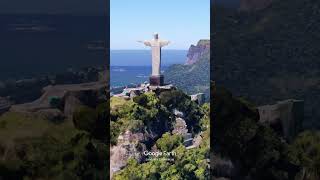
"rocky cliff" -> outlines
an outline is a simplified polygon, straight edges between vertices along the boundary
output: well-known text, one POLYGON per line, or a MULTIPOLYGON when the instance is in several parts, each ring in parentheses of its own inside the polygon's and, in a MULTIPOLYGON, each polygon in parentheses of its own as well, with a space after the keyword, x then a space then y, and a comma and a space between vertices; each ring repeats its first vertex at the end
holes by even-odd
POLYGON ((9 99, 1 97, 0 98, 0 114, 4 112, 5 112, 10 109, 11 105, 11 101, 10 103, 9 99))
POLYGON ((35 76, 31 78, 27 79, 9 79, 0 81, 0 97, 10 97, 10 101, 14 104, 20 104, 30 102, 35 100, 41 96, 42 92, 41 92, 43 88, 50 85, 75 84, 87 83, 91 82, 100 81, 107 81, 109 72, 108 74, 107 70, 103 67, 86 67, 88 68, 79 69, 75 70, 69 69, 63 72, 55 73, 39 76, 35 76))
POLYGON ((212 171, 211 176, 215 176, 211 179, 245 179, 249 180, 264 179, 264 180, 271 179, 295 179, 296 174, 299 169, 287 155, 291 151, 295 151, 295 148, 291 148, 275 130, 280 128, 262 121, 282 121, 283 125, 284 134, 287 134, 286 130, 294 131, 294 121, 300 119, 301 110, 303 109, 301 101, 287 100, 289 101, 279 102, 276 106, 259 107, 259 111, 254 105, 242 98, 236 98, 224 88, 212 86, 211 96, 214 100, 212 106, 214 117, 214 125, 212 129, 211 139, 212 167, 212 171), (277 111, 279 120, 269 116, 267 111, 277 111), (265 113, 260 111, 266 111, 265 113))
POLYGON ((277 102, 277 104, 271 105, 267 105, 258 107, 259 113, 259 122, 268 125, 273 128, 276 132, 290 142, 291 141, 297 136, 297 134, 301 132, 304 113, 303 111, 304 109, 304 102, 300 100, 296 100, 291 99, 283 101, 277 102))
POLYGON ((168 68, 164 73, 166 83, 172 84, 189 94, 205 93, 206 97, 206 100, 209 100, 209 93, 210 71, 210 40, 200 40, 196 46, 191 46, 187 56, 187 61, 185 65, 179 64, 173 65, 168 68))
MULTIPOLYGON (((194 155, 203 162, 209 157, 199 155, 198 150, 204 152, 208 151, 208 132, 206 131, 209 126, 208 121, 209 106, 200 106, 191 100, 189 96, 177 89, 172 89, 161 92, 153 91, 145 92, 131 99, 114 96, 110 98, 110 125, 111 143, 110 150, 111 154, 110 173, 113 179, 151 179, 156 176, 160 177, 167 173, 167 167, 175 167, 179 173, 184 173, 185 178, 179 179, 190 179, 196 169, 201 167, 195 163, 193 170, 182 170, 178 168, 182 167, 177 158, 173 161, 168 159, 174 158, 174 155, 169 157, 161 156, 154 156, 150 154, 175 151, 182 148, 190 157, 190 154, 194 155), (169 166, 152 173, 152 176, 148 175, 149 172, 144 172, 148 166, 152 169, 158 169, 158 165, 165 163, 169 166), (137 163, 133 166, 141 171, 132 170, 132 159, 137 163), (139 178, 142 173, 143 178, 139 178), (154 162, 161 162, 160 164, 154 162)), ((179 152, 184 164, 188 159, 181 156, 184 152, 179 152)), ((205 171, 200 174, 205 174, 205 171)))
POLYGON ((16 112, 35 112, 46 113, 50 112, 54 111, 61 110, 65 116, 72 116, 74 111, 81 105, 85 105, 92 106, 96 105, 100 102, 97 101, 103 102, 105 98, 105 92, 107 85, 107 83, 103 81, 97 81, 99 82, 84 83, 80 84, 76 84, 49 86, 43 88, 43 93, 41 97, 33 102, 22 104, 13 105, 9 111, 16 112))
POLYGON ((272 5, 262 11, 257 11, 249 13, 232 11, 224 9, 217 9, 217 14, 221 14, 215 20, 215 26, 213 54, 214 63, 211 63, 216 84, 222 85, 232 92, 236 96, 242 96, 257 105, 274 104, 279 101, 287 99, 299 99, 304 100, 305 106, 303 128, 320 128, 320 124, 318 120, 320 117, 320 112, 317 108, 320 106, 319 85, 320 79, 319 62, 320 40, 319 36, 320 26, 320 2, 309 0, 282 0, 273 2, 272 5))
POLYGON ((187 59, 186 64, 189 65, 193 64, 198 61, 199 61, 203 54, 208 53, 210 50, 210 40, 201 40, 197 43, 196 47, 195 45, 191 45, 188 52, 187 57, 187 59))

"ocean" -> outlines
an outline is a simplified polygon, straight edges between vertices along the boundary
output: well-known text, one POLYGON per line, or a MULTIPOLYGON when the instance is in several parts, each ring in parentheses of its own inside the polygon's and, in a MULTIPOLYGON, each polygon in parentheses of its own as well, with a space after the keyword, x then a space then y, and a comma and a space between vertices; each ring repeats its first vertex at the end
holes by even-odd
POLYGON ((83 16, 61 15, 37 15, 23 14, 19 15, 15 14, 1 14, 0 19, 0 80, 30 78, 41 75, 48 74, 53 74, 67 71, 68 68, 79 69, 86 67, 103 66, 107 64, 106 58, 107 54, 105 46, 106 44, 107 31, 105 23, 107 18, 100 16, 83 16))
MULTIPOLYGON (((111 66, 110 69, 110 78, 111 88, 124 87, 128 85, 138 85, 147 81, 148 83, 149 79, 149 75, 151 74, 151 66, 111 66)), ((169 66, 163 66, 161 71, 165 71, 165 69, 169 66)))
MULTIPOLYGON (((144 82, 149 80, 149 77, 151 73, 151 50, 112 50, 110 53, 111 60, 110 58, 110 86, 111 88, 127 86, 128 85, 137 85, 144 82)), ((184 64, 186 61, 187 50, 163 50, 162 55, 162 62, 161 71, 164 72, 168 66, 175 64, 184 64)))
MULTIPOLYGON (((105 17, 101 16, 82 16, 60 15, 32 15, 2 14, 0 17, 0 81, 11 79, 21 79, 37 77, 43 75, 48 75, 66 72, 70 68, 76 70, 87 67, 105 67, 109 63, 108 59, 109 53, 106 48, 107 31, 105 23, 105 17)), ((137 84, 148 80, 151 70, 151 50, 110 50, 111 80, 111 86, 124 86, 132 83, 137 84)), ((184 64, 186 61, 187 50, 168 50, 164 49, 162 55, 162 70, 172 64, 184 64)))

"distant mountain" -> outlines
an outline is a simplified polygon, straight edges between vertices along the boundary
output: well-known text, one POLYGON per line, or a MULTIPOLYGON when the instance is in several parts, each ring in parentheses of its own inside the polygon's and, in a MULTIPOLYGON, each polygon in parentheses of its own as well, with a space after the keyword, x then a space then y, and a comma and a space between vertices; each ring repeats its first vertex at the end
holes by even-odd
POLYGON ((200 40, 196 46, 192 45, 188 52, 188 57, 185 65, 178 64, 170 66, 164 73, 166 83, 171 83, 183 90, 189 94, 198 93, 205 93, 208 101, 209 97, 209 93, 210 87, 209 89, 210 77, 210 40, 200 40))
POLYGON ((222 8, 217 8, 216 17, 213 26, 214 32, 211 38, 214 39, 213 50, 213 55, 214 63, 211 63, 212 69, 214 65, 214 75, 216 84, 224 86, 236 96, 242 96, 258 105, 269 104, 286 99, 292 98, 305 100, 305 128, 320 128, 320 124, 318 121, 320 117, 320 111, 318 110, 320 106, 320 58, 320 1, 306 0, 282 0, 280 1, 275 1, 263 10, 252 12, 240 12, 222 8))
POLYGON ((191 45, 191 47, 189 49, 187 56, 187 60, 186 64, 190 65, 195 63, 200 60, 200 59, 206 52, 207 54, 209 50, 210 52, 210 41, 208 40, 201 40, 197 43, 196 47, 195 45, 191 45))

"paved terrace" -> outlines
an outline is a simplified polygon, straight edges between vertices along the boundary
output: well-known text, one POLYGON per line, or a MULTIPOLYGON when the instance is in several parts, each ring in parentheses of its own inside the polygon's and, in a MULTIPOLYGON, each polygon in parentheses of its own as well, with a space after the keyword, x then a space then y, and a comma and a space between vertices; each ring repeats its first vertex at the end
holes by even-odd
POLYGON ((99 82, 94 82, 78 84, 74 84, 58 85, 53 86, 51 85, 44 88, 43 89, 43 95, 38 99, 32 102, 23 104, 15 105, 12 106, 10 110, 12 111, 25 112, 34 112, 42 109, 46 109, 51 108, 50 103, 50 101, 49 103, 51 97, 56 97, 60 99, 64 99, 68 93, 74 93, 86 91, 99 91, 107 88, 107 83, 104 81, 97 81, 99 82))

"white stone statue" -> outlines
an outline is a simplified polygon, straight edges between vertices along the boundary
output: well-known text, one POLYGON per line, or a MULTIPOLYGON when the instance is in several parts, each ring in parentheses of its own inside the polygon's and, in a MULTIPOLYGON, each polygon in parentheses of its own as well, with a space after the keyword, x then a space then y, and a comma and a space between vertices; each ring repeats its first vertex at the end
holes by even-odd
POLYGON ((161 64, 161 48, 169 44, 170 42, 171 41, 161 40, 159 38, 158 32, 154 34, 154 39, 150 40, 141 41, 137 41, 145 44, 143 45, 150 46, 152 49, 152 76, 160 76, 161 74, 160 68, 161 64))

